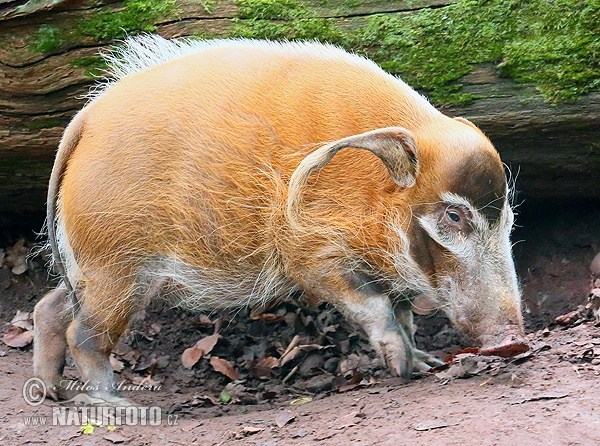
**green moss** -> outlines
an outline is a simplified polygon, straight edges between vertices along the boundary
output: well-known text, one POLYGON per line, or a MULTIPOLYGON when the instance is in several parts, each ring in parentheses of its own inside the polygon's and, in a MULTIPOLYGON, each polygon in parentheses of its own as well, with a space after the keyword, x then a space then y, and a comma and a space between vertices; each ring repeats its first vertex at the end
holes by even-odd
POLYGON ((213 13, 214 7, 217 4, 218 0, 201 0, 200 2, 202 5, 206 13, 211 14, 213 13))
POLYGON ((88 18, 79 23, 78 30, 80 34, 92 37, 97 40, 117 39, 125 36, 142 32, 152 32, 156 30, 156 22, 177 15, 178 9, 174 0, 125 0, 123 9, 115 11, 103 9, 94 13, 88 18))
POLYGON ((203 40, 208 40, 210 39, 222 37, 223 36, 216 35, 212 33, 208 32, 204 30, 198 30, 200 31, 196 31, 192 36, 189 37, 196 39, 203 40))
POLYGON ((338 28, 337 28, 333 19, 317 18, 304 18, 291 21, 276 22, 260 19, 254 19, 246 20, 234 19, 235 26, 228 37, 240 37, 260 39, 281 40, 318 40, 322 42, 326 42, 338 44, 343 44, 346 39, 346 34, 338 28))
POLYGON ((291 0, 237 0, 240 18, 253 19, 278 20, 292 20, 301 18, 309 13, 309 9, 305 4, 291 0))
POLYGON ((61 36, 61 30, 57 27, 46 24, 42 24, 39 28, 37 33, 34 38, 34 41, 31 48, 37 52, 41 52, 46 53, 54 50, 64 43, 64 42, 61 36))
POLYGON ((51 119, 53 120, 48 120, 28 122, 23 122, 23 126, 31 130, 38 130, 46 128, 52 128, 66 125, 66 121, 58 119, 51 119))
POLYGON ((600 45, 598 38, 599 6, 586 6, 578 0, 533 0, 526 2, 518 0, 469 0, 450 5, 444 8, 405 15, 381 15, 372 17, 357 37, 359 44, 378 47, 373 56, 386 70, 401 74, 406 81, 416 87, 428 90, 432 99, 439 103, 460 103, 470 98, 461 93, 458 79, 472 70, 474 65, 484 63, 496 63, 498 72, 523 84, 533 85, 551 102, 574 99, 578 95, 598 88, 600 45))
MULTIPOLYGON (((528 4, 524 11, 528 20, 526 24, 521 24, 513 33, 507 32, 510 39, 503 48, 503 60, 499 67, 502 72, 518 81, 535 84, 540 91, 552 101, 571 100, 583 93, 599 89, 600 82, 600 1, 585 1, 563 0, 554 2, 544 8, 544 2, 538 1, 536 5, 528 4)), ((518 17, 516 10, 512 17, 516 22, 518 17)))
POLYGON ((292 0, 237 0, 241 19, 234 19, 235 26, 228 36, 233 37, 239 37, 276 40, 316 40, 333 43, 342 44, 346 41, 346 33, 337 27, 334 19, 318 18, 315 11, 303 3, 292 0))
MULTIPOLYGON (((460 79, 480 64, 492 64, 498 73, 526 86, 534 86, 550 102, 573 100, 582 94, 600 89, 600 0, 462 0, 444 7, 424 9, 409 13, 382 14, 345 20, 318 17, 321 10, 336 11, 340 8, 349 11, 361 4, 358 0, 303 0, 237 0, 240 18, 233 20, 233 28, 226 36, 280 40, 317 40, 336 44, 355 52, 369 56, 389 72, 399 75, 412 86, 426 93, 438 105, 462 104, 475 97, 463 91, 460 79)), ((179 10, 174 0, 125 0, 120 10, 104 7, 79 23, 69 40, 84 36, 99 40, 115 39, 138 33, 156 31, 156 22, 177 17, 179 10)), ((69 34, 54 26, 41 25, 31 48, 41 52, 49 52, 64 44, 69 34)), ((73 66, 85 66, 87 75, 94 76, 103 68, 93 60, 74 61, 73 66)), ((217 0, 197 0, 210 10, 217 0)), ((198 35, 204 38, 213 37, 200 31, 198 35)), ((423 2, 414 0, 415 5, 423 2)))
POLYGON ((464 0, 442 8, 424 9, 414 13, 382 14, 368 17, 358 29, 349 31, 338 26, 336 21, 315 17, 318 13, 302 2, 291 0, 238 0, 242 19, 238 20, 230 36, 276 39, 313 39, 337 44, 354 51, 368 55, 388 71, 398 75, 415 88, 426 91, 434 102, 445 105, 466 103, 475 97, 463 92, 459 79, 473 70, 477 64, 494 64, 499 74, 509 77, 521 84, 535 86, 549 102, 571 100, 584 93, 600 89, 600 2, 575 0, 464 0))
POLYGON ((101 56, 88 56, 90 57, 85 57, 71 61, 69 65, 75 67, 81 67, 85 68, 84 74, 88 77, 92 78, 96 78, 102 75, 104 69, 106 69, 106 63, 101 56))

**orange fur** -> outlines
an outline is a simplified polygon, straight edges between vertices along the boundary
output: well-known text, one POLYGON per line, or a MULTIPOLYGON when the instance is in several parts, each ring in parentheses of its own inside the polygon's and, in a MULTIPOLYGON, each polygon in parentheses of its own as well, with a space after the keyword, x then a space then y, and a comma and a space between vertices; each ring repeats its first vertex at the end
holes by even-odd
MULTIPOLYGON (((200 53, 124 79, 84 110, 86 127, 63 180, 61 210, 72 247, 82 265, 97 262, 107 265, 126 254, 130 262, 141 261, 148 255, 173 253, 190 264, 210 264, 218 254, 222 262, 246 256, 253 251, 269 252, 275 242, 286 244, 285 221, 281 213, 288 180, 300 161, 313 149, 312 145, 391 125, 404 126, 414 133, 423 167, 417 186, 402 192, 394 185, 383 165, 370 154, 347 149, 311 180, 316 186, 305 189, 303 201, 316 227, 334 228, 351 239, 354 249, 380 245, 387 235, 380 215, 392 206, 408 217, 411 202, 437 201, 444 159, 459 155, 445 150, 454 133, 467 132, 466 128, 433 110, 421 110, 411 95, 390 78, 341 61, 299 60, 246 49, 200 53), (236 221, 234 232, 226 228, 231 221, 236 221)), ((299 256, 297 240, 288 248, 292 258, 299 256)), ((316 245, 330 242, 313 240, 302 252, 311 251, 316 245)), ((260 265, 262 258, 259 252, 253 261, 260 265)))

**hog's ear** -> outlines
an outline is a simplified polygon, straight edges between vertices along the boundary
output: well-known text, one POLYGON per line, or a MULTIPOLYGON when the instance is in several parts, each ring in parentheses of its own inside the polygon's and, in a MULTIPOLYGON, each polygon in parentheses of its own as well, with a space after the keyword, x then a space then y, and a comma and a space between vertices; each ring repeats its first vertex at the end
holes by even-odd
POLYGON ((459 117, 455 117, 454 120, 455 120, 470 127, 476 131, 481 135, 487 138, 484 132, 474 124, 470 121, 465 118, 459 117))
POLYGON ((410 131, 401 127, 389 127, 371 131, 341 139, 325 145, 321 147, 303 159, 292 175, 288 188, 287 209, 288 220, 293 224, 301 196, 301 190, 306 183, 307 179, 312 172, 325 166, 339 150, 349 147, 368 150, 381 159, 395 182, 402 187, 412 187, 415 183, 415 179, 419 169, 419 164, 415 142, 410 131))
POLYGON ((475 129, 479 130, 472 122, 465 118, 461 117, 455 117, 454 119, 457 121, 467 125, 475 129))

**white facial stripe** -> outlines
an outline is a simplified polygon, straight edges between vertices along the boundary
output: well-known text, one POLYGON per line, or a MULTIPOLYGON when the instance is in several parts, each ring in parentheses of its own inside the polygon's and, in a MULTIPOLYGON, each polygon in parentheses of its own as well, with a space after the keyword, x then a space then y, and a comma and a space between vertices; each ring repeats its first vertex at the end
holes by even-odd
POLYGON ((448 204, 460 207, 464 207, 468 209, 472 212, 476 210, 466 198, 457 194, 450 192, 442 192, 441 195, 442 200, 448 204))
POLYGON ((443 192, 441 195, 442 200, 450 205, 465 208, 469 210, 472 216, 472 220, 471 221, 474 227, 474 229, 481 232, 489 229, 489 223, 485 218, 465 197, 455 194, 451 192, 443 192))
MULTIPOLYGON (((506 201, 503 209, 499 225, 492 228, 488 220, 464 197, 451 192, 443 192, 441 195, 442 200, 450 206, 454 206, 463 208, 469 211, 471 215, 471 223, 475 232, 478 237, 485 237, 479 241, 488 244, 490 240, 494 240, 498 238, 503 239, 501 235, 504 231, 509 232, 513 222, 513 216, 512 211, 506 201)), ((462 233, 440 232, 438 218, 431 215, 426 215, 418 218, 421 225, 435 242, 443 246, 463 261, 467 261, 477 257, 471 245, 468 241, 468 236, 462 233)))
POLYGON ((508 202, 506 202, 503 209, 501 214, 500 221, 501 226, 507 226, 509 229, 513 227, 514 221, 514 214, 508 202))
POLYGON ((466 236, 461 234, 443 233, 439 231, 438 226, 437 218, 430 216, 418 217, 420 224, 433 240, 440 245, 443 246, 459 258, 466 259, 473 257, 473 251, 467 241, 466 236))

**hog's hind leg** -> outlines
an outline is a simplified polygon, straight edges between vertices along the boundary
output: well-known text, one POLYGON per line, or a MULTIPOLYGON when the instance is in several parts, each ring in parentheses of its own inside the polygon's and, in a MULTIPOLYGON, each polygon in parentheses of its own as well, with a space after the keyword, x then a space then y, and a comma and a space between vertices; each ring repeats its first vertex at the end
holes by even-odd
POLYGON ((60 384, 65 363, 65 358, 67 346, 66 333, 68 327, 73 318, 74 309, 69 301, 65 285, 61 282, 54 290, 46 294, 36 305, 34 311, 34 348, 33 363, 35 376, 43 380, 46 386, 46 395, 57 401, 60 397, 60 384))
POLYGON ((111 279, 94 277, 85 284, 80 295, 81 308, 75 319, 68 328, 67 339, 70 350, 81 376, 81 380, 88 386, 90 396, 101 399, 114 406, 129 405, 129 401, 119 395, 112 367, 109 360, 110 352, 126 329, 133 314, 145 304, 144 293, 140 293, 140 287, 136 282, 133 276, 125 276, 119 279, 114 279, 115 275, 111 279))

